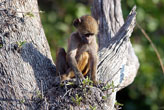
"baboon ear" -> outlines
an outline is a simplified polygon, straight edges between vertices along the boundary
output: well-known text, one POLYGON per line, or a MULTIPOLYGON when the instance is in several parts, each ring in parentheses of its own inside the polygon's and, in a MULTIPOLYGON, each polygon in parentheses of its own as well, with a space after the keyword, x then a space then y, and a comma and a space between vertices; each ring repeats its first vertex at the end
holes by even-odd
POLYGON ((81 24, 81 20, 82 19, 78 18, 73 21, 73 25, 77 28, 79 24, 80 22, 81 24))

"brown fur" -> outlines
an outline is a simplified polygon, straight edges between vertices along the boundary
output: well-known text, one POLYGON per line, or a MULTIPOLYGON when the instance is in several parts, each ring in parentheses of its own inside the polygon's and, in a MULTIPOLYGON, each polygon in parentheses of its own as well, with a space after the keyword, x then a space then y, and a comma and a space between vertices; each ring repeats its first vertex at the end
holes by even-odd
POLYGON ((62 74, 66 73, 67 69, 68 69, 68 65, 66 61, 66 53, 64 49, 65 48, 61 48, 59 49, 58 50, 56 56, 56 63, 55 61, 56 67, 56 72, 58 76, 62 74))
MULTIPOLYGON (((84 52, 80 57, 78 63, 78 68, 80 71, 81 73, 82 71, 83 76, 87 75, 87 74, 89 71, 89 54, 86 52, 84 52)), ((68 73, 62 75, 61 77, 61 81, 68 80, 75 77, 75 75, 73 71, 72 70, 68 70, 68 73)))
POLYGON ((98 32, 98 24, 96 20, 91 16, 87 15, 86 15, 84 16, 83 16, 79 18, 75 19, 73 23, 74 25, 78 30, 80 32, 84 34, 88 33, 92 33, 96 35, 98 32))
POLYGON ((74 25, 77 29, 77 32, 72 33, 68 41, 68 48, 66 56, 63 51, 63 53, 62 54, 62 49, 58 54, 56 66, 57 66, 57 70, 62 74, 61 78, 62 82, 63 80, 67 80, 73 78, 74 76, 79 83, 80 81, 80 79, 84 79, 84 76, 90 72, 91 74, 91 78, 95 85, 97 82, 96 78, 97 74, 96 72, 97 68, 97 62, 98 58, 97 56, 98 46, 96 42, 96 37, 95 37, 98 31, 98 26, 96 20, 90 16, 86 15, 88 16, 82 16, 82 17, 77 19, 74 21, 74 25), (66 61, 61 60, 61 58, 66 59, 66 61), (66 72, 64 68, 65 66, 67 68, 66 72), (61 63, 63 62, 66 63, 66 64, 61 63), (67 67, 67 63, 68 63, 68 67, 67 67), (60 66, 61 65, 62 65, 64 66, 60 66), (59 56, 60 54, 60 58, 59 56))

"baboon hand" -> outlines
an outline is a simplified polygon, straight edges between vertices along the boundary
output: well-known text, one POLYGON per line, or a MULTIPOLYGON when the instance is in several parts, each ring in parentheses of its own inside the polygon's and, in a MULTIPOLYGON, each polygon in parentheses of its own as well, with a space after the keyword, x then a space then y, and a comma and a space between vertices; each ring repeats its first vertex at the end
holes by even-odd
POLYGON ((77 85, 81 85, 84 79, 85 79, 82 73, 81 72, 77 72, 75 73, 76 83, 77 85))

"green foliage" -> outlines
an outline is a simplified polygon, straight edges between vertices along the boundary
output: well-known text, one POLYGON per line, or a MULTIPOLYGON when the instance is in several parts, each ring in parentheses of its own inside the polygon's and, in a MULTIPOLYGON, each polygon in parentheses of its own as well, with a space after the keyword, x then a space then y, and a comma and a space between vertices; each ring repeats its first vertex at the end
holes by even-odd
POLYGON ((65 85, 74 85, 74 83, 73 82, 69 82, 65 85))
POLYGON ((34 17, 34 14, 32 12, 29 12, 25 13, 25 16, 34 17))
POLYGON ((116 101, 115 104, 117 106, 122 106, 124 105, 116 101))
POLYGON ((4 47, 3 46, 3 44, 0 44, 0 48, 4 47))
POLYGON ((114 92, 114 90, 116 87, 114 84, 113 80, 111 84, 108 83, 101 89, 105 91, 111 89, 112 89, 112 92, 114 92))
POLYGON ((36 97, 40 99, 43 99, 41 92, 39 91, 40 90, 36 91, 36 97))
POLYGON ((96 108, 98 107, 94 106, 89 105, 90 109, 92 110, 96 110, 96 108))
POLYGON ((105 100, 109 97, 106 96, 102 96, 102 99, 105 100))
POLYGON ((27 42, 25 41, 19 41, 15 43, 18 45, 18 48, 22 48, 22 46, 27 42))
POLYGON ((111 88, 111 84, 108 83, 101 89, 106 90, 107 90, 111 88))
POLYGON ((21 102, 19 103, 24 104, 25 103, 25 99, 23 99, 19 101, 21 102))
POLYGON ((93 86, 93 82, 88 76, 83 80, 83 83, 82 81, 83 86, 93 86))
POLYGON ((81 105, 80 104, 82 100, 82 97, 77 94, 76 93, 75 98, 73 97, 71 97, 72 101, 77 105, 81 105))
MULTIPOLYGON (((123 100, 122 103, 124 103, 124 105, 123 109, 128 110, 135 110, 144 109, 142 108, 149 110, 158 110, 162 107, 164 106, 163 104, 164 100, 164 94, 162 94, 164 89, 163 80, 164 82, 164 76, 161 69, 159 61, 155 53, 150 44, 143 35, 138 28, 134 31, 134 32, 132 37, 131 37, 135 51, 136 52, 140 62, 140 68, 137 76, 133 84, 128 88, 122 91, 124 92, 119 91, 123 94, 127 94, 128 100, 123 99, 123 96, 121 99, 121 94, 120 95, 120 100, 123 100)), ((164 53, 163 49, 164 43, 164 38, 162 30, 163 30, 164 26, 164 20, 163 22, 164 16, 164 12, 163 14, 164 6, 164 2, 161 0, 127 0, 127 4, 126 2, 122 2, 124 16, 126 17, 132 6, 136 4, 137 6, 137 21, 144 29, 150 37, 156 46, 160 53, 163 61, 164 61, 164 53), (129 4, 129 2, 133 2, 134 3, 129 4)))
POLYGON ((115 104, 115 106, 116 110, 120 110, 122 107, 124 105, 116 101, 115 104))

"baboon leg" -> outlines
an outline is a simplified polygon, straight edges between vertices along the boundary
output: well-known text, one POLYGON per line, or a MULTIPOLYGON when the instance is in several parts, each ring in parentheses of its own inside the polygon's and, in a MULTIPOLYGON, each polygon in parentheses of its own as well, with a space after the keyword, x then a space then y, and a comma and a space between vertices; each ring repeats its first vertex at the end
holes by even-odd
POLYGON ((84 76, 89 72, 90 68, 89 60, 89 56, 88 52, 83 52, 83 53, 80 57, 78 62, 78 66, 80 70, 84 76))
MULTIPOLYGON (((83 53, 79 58, 78 63, 77 61, 78 65, 78 68, 82 73, 84 76, 88 73, 90 68, 89 59, 89 54, 87 52, 83 52, 83 53)), ((62 81, 71 79, 71 78, 75 77, 75 75, 73 71, 69 69, 66 74, 62 75, 62 81)))
POLYGON ((56 72, 58 76, 60 75, 64 75, 62 74, 66 73, 67 69, 68 69, 68 65, 66 59, 66 53, 64 49, 65 48, 61 48, 57 50, 59 51, 57 53, 56 57, 57 55, 56 60, 56 72))

